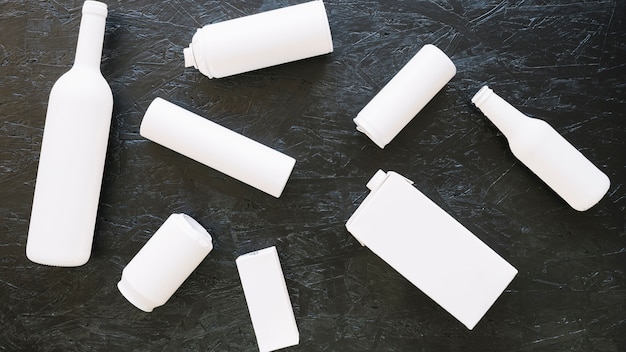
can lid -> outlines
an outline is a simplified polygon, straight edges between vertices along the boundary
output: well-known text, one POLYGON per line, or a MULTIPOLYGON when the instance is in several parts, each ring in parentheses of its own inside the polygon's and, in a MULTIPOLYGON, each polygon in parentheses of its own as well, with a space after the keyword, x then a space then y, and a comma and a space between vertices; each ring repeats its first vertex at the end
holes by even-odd
POLYGON ((366 118, 361 118, 359 113, 356 118, 353 119, 357 127, 355 128, 359 131, 365 134, 378 146, 382 149, 392 140, 390 139, 386 139, 379 133, 374 129, 374 127, 369 124, 366 118))
POLYGON ((208 248, 209 252, 212 250, 212 238, 208 231, 201 225, 195 220, 191 217, 183 213, 179 213, 177 214, 173 214, 169 217, 177 220, 181 232, 195 240, 197 244, 204 248, 208 248))
POLYGON ((143 295, 133 288, 131 284, 125 279, 124 274, 121 279, 117 285, 119 290, 124 297, 132 304, 143 311, 148 312, 152 312, 155 307, 159 306, 159 304, 149 299, 143 295))

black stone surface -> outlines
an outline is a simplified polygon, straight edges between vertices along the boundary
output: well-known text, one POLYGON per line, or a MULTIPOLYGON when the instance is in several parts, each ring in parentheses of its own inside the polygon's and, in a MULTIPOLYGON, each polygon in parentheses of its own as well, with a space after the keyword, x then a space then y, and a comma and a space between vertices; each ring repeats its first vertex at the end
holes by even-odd
POLYGON ((325 1, 336 48, 332 54, 213 81, 193 69, 184 69, 182 52, 199 26, 303 2, 292 0, 204 1, 106 1, 109 5, 102 70, 113 90, 115 105, 92 258, 79 268, 50 268, 27 261, 25 245, 48 95, 54 81, 72 66, 82 1, 0 1, 0 351, 255 351, 256 343, 234 261, 239 254, 274 245, 278 249, 302 340, 289 351, 626 351, 626 250, 625 219, 626 2, 621 0, 325 1), (415 181, 415 185, 520 271, 516 278, 472 332, 468 330, 375 255, 362 246, 344 229, 345 222, 367 194, 365 184, 378 168, 397 171, 415 181), (145 110, 154 97, 162 97, 297 159, 297 164, 282 196, 276 199, 140 137, 138 130, 145 110), (511 155, 504 137, 468 100, 484 83, 528 115, 545 119, 612 179, 611 189, 600 203, 586 212, 576 212, 511 155), (213 234, 215 249, 166 304, 148 315, 129 304, 115 288, 123 268, 172 212, 184 212, 195 218, 213 234), (351 119, 424 44, 433 43, 449 55, 459 70, 455 77, 383 151, 356 129, 351 119))

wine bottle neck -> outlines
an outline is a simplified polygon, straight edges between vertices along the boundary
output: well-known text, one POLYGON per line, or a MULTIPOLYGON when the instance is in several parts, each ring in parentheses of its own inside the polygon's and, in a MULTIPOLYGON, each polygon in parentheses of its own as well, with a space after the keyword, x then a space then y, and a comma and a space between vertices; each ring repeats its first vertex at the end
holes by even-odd
POLYGON ((103 3, 95 1, 85 1, 82 11, 82 17, 79 32, 74 67, 87 67, 99 69, 101 60, 107 12, 107 6, 103 3))
POLYGON ((522 128, 522 126, 528 122, 529 117, 525 115, 499 96, 486 86, 484 86, 479 91, 472 99, 473 104, 480 109, 483 113, 507 138, 509 137, 522 128))

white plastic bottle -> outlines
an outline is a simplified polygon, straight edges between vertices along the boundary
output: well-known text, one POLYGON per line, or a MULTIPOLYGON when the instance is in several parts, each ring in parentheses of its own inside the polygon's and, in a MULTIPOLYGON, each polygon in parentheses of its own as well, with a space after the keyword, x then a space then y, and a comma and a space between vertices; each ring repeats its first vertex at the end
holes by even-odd
POLYGON ((212 24, 197 30, 188 48, 184 49, 185 67, 194 67, 210 78, 219 78, 329 53, 333 51, 332 37, 323 1, 316 0, 305 3, 212 24))
POLYGON ((580 211, 587 210, 600 201, 609 189, 610 179, 545 121, 529 117, 525 115, 496 94, 488 86, 483 86, 472 99, 473 103, 483 112, 506 137, 513 154, 569 204, 574 209, 580 211))
POLYGON ((104 36, 107 7, 103 2, 85 1, 82 10, 82 15, 74 66, 56 81, 50 94, 44 130, 31 216, 26 249, 27 257, 33 262, 55 266, 80 266, 88 261, 91 251, 113 107, 112 91, 100 71, 100 65, 104 36))
POLYGON ((124 297, 136 307, 146 312, 150 312, 155 308, 165 304, 175 292, 210 252, 213 248, 211 235, 197 222, 187 214, 179 213, 170 215, 170 216, 147 242, 123 270, 121 278, 118 284, 118 288, 124 297))
POLYGON ((182 108, 161 98, 156 98, 147 109, 140 127, 140 132, 142 136, 225 174, 278 198, 282 193, 296 163, 295 159, 182 108))
POLYGON ((358 114, 354 120, 358 130, 364 133, 382 149, 424 108, 424 107, 452 78, 456 72, 456 67, 446 54, 434 45, 428 44, 421 48, 416 54, 380 91, 358 114))

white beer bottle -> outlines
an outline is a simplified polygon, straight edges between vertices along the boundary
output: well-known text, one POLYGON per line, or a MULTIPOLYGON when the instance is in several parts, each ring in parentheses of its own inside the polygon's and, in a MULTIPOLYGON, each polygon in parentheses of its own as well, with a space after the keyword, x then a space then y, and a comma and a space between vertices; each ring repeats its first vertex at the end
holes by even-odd
POLYGON ((610 185, 609 178, 592 163, 545 121, 526 116, 492 91, 489 87, 484 85, 472 99, 473 104, 483 112, 506 137, 513 154, 569 204, 575 210, 584 211, 590 208, 601 200, 608 190, 610 185))

